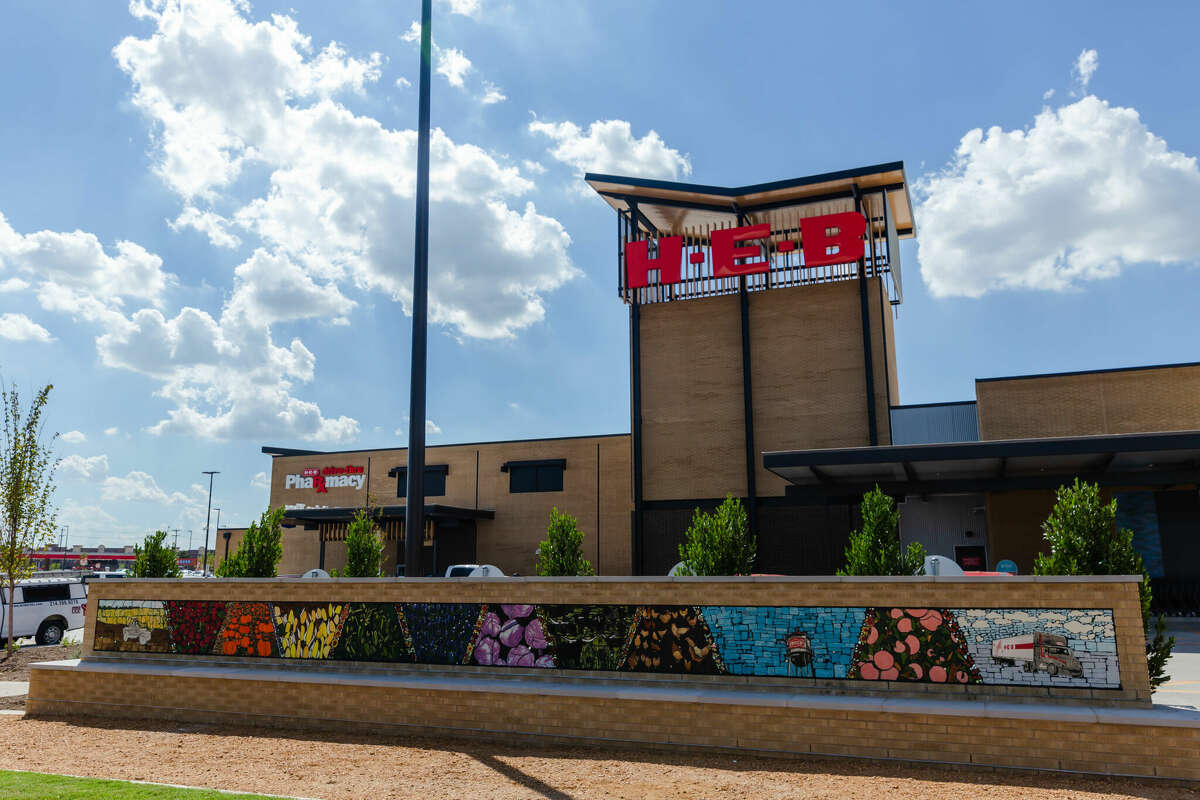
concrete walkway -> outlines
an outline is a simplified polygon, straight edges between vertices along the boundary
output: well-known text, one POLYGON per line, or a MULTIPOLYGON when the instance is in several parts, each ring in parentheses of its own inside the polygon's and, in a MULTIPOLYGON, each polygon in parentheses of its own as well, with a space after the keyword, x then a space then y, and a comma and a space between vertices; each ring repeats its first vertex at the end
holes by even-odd
POLYGON ((20 696, 28 694, 29 685, 29 681, 0 681, 0 697, 11 697, 20 696))
POLYGON ((1176 642, 1172 656, 1167 665, 1166 670, 1171 680, 1157 689, 1153 696, 1153 702, 1157 705, 1183 706, 1200 709, 1200 618, 1173 618, 1168 621, 1168 634, 1175 636, 1176 642))

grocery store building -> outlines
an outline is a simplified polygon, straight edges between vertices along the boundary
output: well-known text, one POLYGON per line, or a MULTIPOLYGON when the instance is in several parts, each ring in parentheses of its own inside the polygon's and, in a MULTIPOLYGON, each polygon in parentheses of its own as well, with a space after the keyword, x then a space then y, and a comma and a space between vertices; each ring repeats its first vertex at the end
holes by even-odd
MULTIPOLYGON (((1121 525, 1133 528, 1152 575, 1178 592, 1194 591, 1200 571, 1200 363, 979 379, 974 398, 938 404, 902 405, 894 337, 903 295, 898 242, 916 235, 904 165, 899 162, 733 189, 590 173, 585 180, 615 211, 618 243, 617 294, 630 313, 630 431, 612 435, 432 446, 427 449, 425 557, 421 574, 440 572, 450 563, 480 562, 528 575, 552 505, 579 517, 589 556, 603 574, 664 574, 678 559, 676 550, 695 508, 714 507, 727 493, 744 499, 758 540, 759 572, 828 575, 838 567, 863 492, 877 483, 900 501, 902 536, 974 569, 991 569, 1004 559, 1029 572, 1055 488, 1077 476, 1098 482, 1120 501, 1121 525)), ((270 503, 290 506, 283 573, 343 563, 346 522, 369 495, 378 508, 391 572, 402 552, 406 450, 331 452, 263 447, 274 458, 270 503)))

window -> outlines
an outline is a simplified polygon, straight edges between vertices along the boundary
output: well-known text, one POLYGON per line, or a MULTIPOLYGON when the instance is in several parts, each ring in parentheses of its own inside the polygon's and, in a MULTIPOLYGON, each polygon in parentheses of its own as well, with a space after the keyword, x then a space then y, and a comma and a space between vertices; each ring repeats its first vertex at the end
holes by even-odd
POLYGON ((28 603, 36 603, 71 599, 70 584, 51 584, 47 585, 28 585, 23 587, 23 602, 28 603))
MULTIPOLYGON (((448 465, 426 465, 424 472, 424 497, 442 496, 446 495, 446 477, 448 473, 448 465)), ((389 470, 389 476, 397 476, 397 497, 407 497, 407 466, 399 466, 389 470)))
POLYGON ((565 468, 565 459, 550 459, 535 461, 513 461, 505 463, 501 469, 510 475, 510 493, 551 492, 561 492, 563 488, 563 475, 565 468))

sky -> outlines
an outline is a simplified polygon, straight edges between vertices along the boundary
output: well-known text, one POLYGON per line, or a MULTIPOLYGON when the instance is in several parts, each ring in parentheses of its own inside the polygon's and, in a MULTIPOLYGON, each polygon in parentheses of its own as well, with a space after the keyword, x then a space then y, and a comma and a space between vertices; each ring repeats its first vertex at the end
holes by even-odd
MULTIPOLYGON (((903 160, 916 207, 917 237, 901 246, 904 299, 895 322, 901 403, 972 399, 976 377, 1197 361, 1200 153, 1199 51, 1192 44, 1200 7, 1183 1, 1149 14, 1120 4, 1021 2, 988 6, 856 4, 515 0, 435 0, 428 411, 429 444, 628 432, 628 315, 616 295, 615 214, 581 182, 585 170, 734 186, 903 160)), ((210 469, 222 526, 245 525, 266 508, 270 465, 262 445, 342 450, 406 444, 418 70, 417 1, 266 2, 137 0, 122 3, 8 3, 0 11, 0 338, 0 377, 26 394, 53 382, 47 426, 57 432, 59 518, 74 544, 130 545, 155 527, 203 537, 210 469)))

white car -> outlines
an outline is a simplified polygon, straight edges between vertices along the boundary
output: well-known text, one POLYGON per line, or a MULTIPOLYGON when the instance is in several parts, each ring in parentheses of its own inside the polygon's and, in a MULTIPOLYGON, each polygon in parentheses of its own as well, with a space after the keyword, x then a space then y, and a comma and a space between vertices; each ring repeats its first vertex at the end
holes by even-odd
POLYGON ((505 577, 505 575, 498 567, 491 565, 460 564, 462 565, 452 565, 447 568, 444 577, 505 577))
POLYGON ((7 639, 10 607, 13 615, 13 638, 34 636, 38 645, 58 645, 67 631, 83 627, 86 607, 87 587, 81 580, 69 578, 45 578, 19 581, 15 589, 15 598, 10 598, 7 586, 0 593, 0 637, 7 639))

